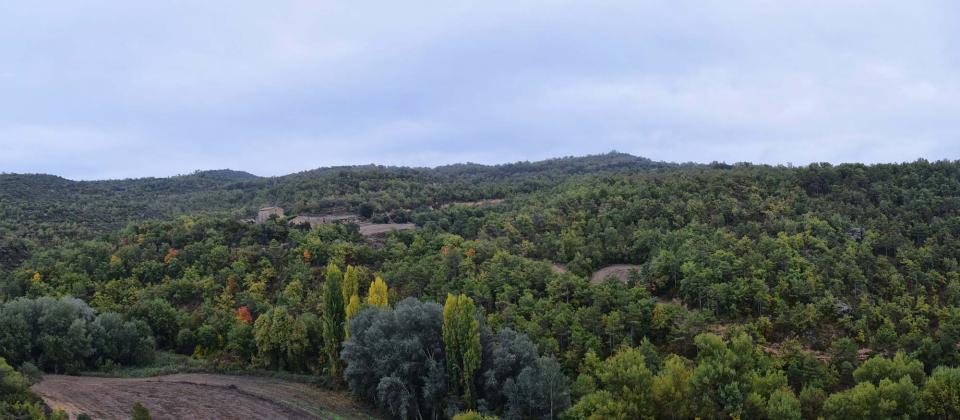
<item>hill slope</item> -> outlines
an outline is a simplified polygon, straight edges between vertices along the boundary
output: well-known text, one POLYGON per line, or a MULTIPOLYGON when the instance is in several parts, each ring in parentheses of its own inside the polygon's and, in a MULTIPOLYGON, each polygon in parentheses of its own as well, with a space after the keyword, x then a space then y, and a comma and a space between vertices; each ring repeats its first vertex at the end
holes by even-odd
MULTIPOLYGON (((783 418, 914 418, 943 408, 938 388, 960 373, 960 162, 784 167, 707 165, 648 170, 610 162, 624 157, 598 158, 605 171, 581 160, 540 163, 526 176, 527 163, 496 169, 468 165, 431 169, 361 167, 334 169, 229 184, 226 188, 261 188, 294 208, 361 202, 375 207, 374 217, 408 217, 422 228, 389 234, 382 243, 371 244, 350 225, 323 225, 309 230, 273 220, 255 226, 216 214, 134 223, 109 238, 38 249, 9 276, 0 277, 0 341, 12 366, 29 361, 51 373, 67 368, 101 369, 109 358, 143 364, 133 351, 118 353, 108 345, 122 339, 127 350, 149 346, 241 370, 250 367, 322 375, 343 366, 343 378, 360 401, 402 418, 401 408, 418 404, 418 415, 434 418, 459 391, 448 389, 450 369, 444 348, 444 298, 451 308, 463 304, 484 319, 471 334, 479 360, 474 386, 493 414, 545 413, 544 398, 512 398, 506 380, 537 390, 556 384, 556 407, 570 417, 677 418, 783 418), (390 308, 362 310, 349 321, 350 339, 324 338, 324 323, 341 313, 322 310, 343 297, 344 284, 375 302, 389 301, 390 308), (86 334, 94 338, 89 352, 48 352, 54 337, 75 336, 80 344, 86 334), (463 197, 507 198, 482 205, 427 206, 463 197), (591 274, 625 268, 627 275, 590 282, 591 274), (324 354, 335 344, 343 344, 341 366, 324 354), (681 383, 678 394, 654 391, 663 383, 681 383), (877 395, 903 395, 895 404, 877 404, 877 395), (619 402, 649 396, 654 402, 619 407, 619 402), (722 406, 716 390, 736 390, 722 406), (438 390, 416 397, 403 389, 438 390), (382 382, 397 392, 382 393, 382 382), (604 406, 625 410, 606 414, 604 406)), ((960 381, 950 380, 951 391, 960 396, 960 381)))
POLYGON ((130 222, 155 219, 169 219, 179 215, 207 212, 223 213, 235 217, 247 217, 263 205, 281 205, 293 214, 353 211, 365 203, 375 219, 404 222, 410 210, 441 205, 450 202, 509 197, 553 186, 571 177, 589 174, 620 173, 668 168, 675 165, 619 153, 601 155, 555 159, 490 166, 474 164, 462 164, 430 168, 387 167, 374 165, 324 168, 273 178, 261 178, 249 173, 229 170, 201 171, 188 175, 172 177, 98 181, 73 181, 52 175, 0 174, 0 273, 10 270, 26 257, 34 247, 60 243, 65 239, 89 239, 111 233, 130 222))

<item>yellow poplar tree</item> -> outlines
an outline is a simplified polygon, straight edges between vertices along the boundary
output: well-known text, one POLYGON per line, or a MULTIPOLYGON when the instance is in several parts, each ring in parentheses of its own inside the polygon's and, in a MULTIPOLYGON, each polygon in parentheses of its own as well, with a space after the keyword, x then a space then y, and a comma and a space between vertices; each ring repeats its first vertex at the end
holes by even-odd
POLYGON ((388 286, 380 276, 376 276, 375 280, 371 284, 369 288, 366 303, 373 306, 384 308, 388 306, 388 286))
POLYGON ((344 304, 345 318, 344 328, 345 330, 345 338, 349 337, 349 320, 360 311, 359 284, 359 279, 361 275, 360 271, 351 265, 348 265, 343 277, 343 281, 341 285, 341 290, 344 304))
POLYGON ((356 268, 349 264, 343 276, 343 281, 341 285, 343 301, 346 303, 350 301, 351 296, 358 295, 359 291, 359 282, 360 272, 356 268))
POLYGON ((344 337, 345 339, 349 338, 349 323, 352 318, 360 311, 361 307, 360 299, 358 295, 355 294, 351 296, 349 301, 345 308, 346 319, 344 337))

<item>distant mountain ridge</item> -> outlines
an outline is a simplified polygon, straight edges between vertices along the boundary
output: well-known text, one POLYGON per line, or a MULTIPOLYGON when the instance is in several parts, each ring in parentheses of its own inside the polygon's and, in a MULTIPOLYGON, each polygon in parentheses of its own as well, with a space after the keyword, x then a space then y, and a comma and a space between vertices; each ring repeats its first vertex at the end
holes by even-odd
POLYGON ((522 171, 531 172, 545 169, 566 167, 581 170, 647 168, 654 167, 676 167, 682 164, 654 160, 619 152, 613 151, 603 154, 552 158, 536 161, 521 161, 496 164, 484 164, 468 162, 426 167, 369 164, 361 165, 347 165, 323 167, 277 176, 263 177, 244 171, 229 169, 197 170, 192 173, 162 177, 152 177, 92 180, 72 180, 55 174, 35 173, 0 173, 0 181, 11 178, 20 179, 32 177, 53 178, 70 183, 123 183, 196 178, 230 182, 239 182, 263 179, 278 179, 323 174, 339 171, 373 170, 410 171, 424 171, 448 174, 483 173, 495 173, 499 171, 522 171))
POLYGON ((239 171, 228 169, 220 169, 214 170, 197 171, 190 175, 185 175, 188 177, 190 176, 202 178, 209 178, 226 181, 245 181, 259 179, 262 177, 243 171, 239 171))

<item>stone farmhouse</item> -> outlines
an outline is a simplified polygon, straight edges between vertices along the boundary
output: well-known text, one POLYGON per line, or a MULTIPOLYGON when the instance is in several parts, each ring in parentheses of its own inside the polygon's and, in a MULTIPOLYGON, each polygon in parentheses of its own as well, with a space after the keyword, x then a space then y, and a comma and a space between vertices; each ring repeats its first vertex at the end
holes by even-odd
POLYGON ((261 224, 266 222, 270 217, 275 215, 279 218, 284 218, 284 209, 280 207, 271 206, 273 207, 265 207, 260 209, 255 219, 255 224, 261 224))

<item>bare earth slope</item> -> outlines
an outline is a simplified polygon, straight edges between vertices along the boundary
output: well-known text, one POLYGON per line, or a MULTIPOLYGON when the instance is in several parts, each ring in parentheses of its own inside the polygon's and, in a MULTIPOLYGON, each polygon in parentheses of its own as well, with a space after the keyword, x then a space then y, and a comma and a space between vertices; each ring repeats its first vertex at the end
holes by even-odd
POLYGON ((128 419, 132 405, 139 402, 146 406, 154 419, 259 419, 374 418, 374 414, 364 409, 344 394, 301 383, 271 378, 206 374, 177 374, 147 378, 107 378, 46 375, 42 381, 30 388, 52 408, 66 410, 73 418, 80 413, 86 413, 97 419, 128 419))
POLYGON ((417 225, 410 223, 399 224, 391 223, 386 223, 384 224, 373 224, 361 225, 359 228, 359 233, 364 236, 368 236, 381 235, 394 230, 402 230, 415 229, 417 225))
POLYGON ((630 272, 634 270, 639 270, 641 266, 622 264, 618 264, 605 267, 595 272, 591 277, 591 283, 596 284, 600 283, 608 277, 612 276, 618 278, 620 281, 625 282, 629 279, 630 272))

